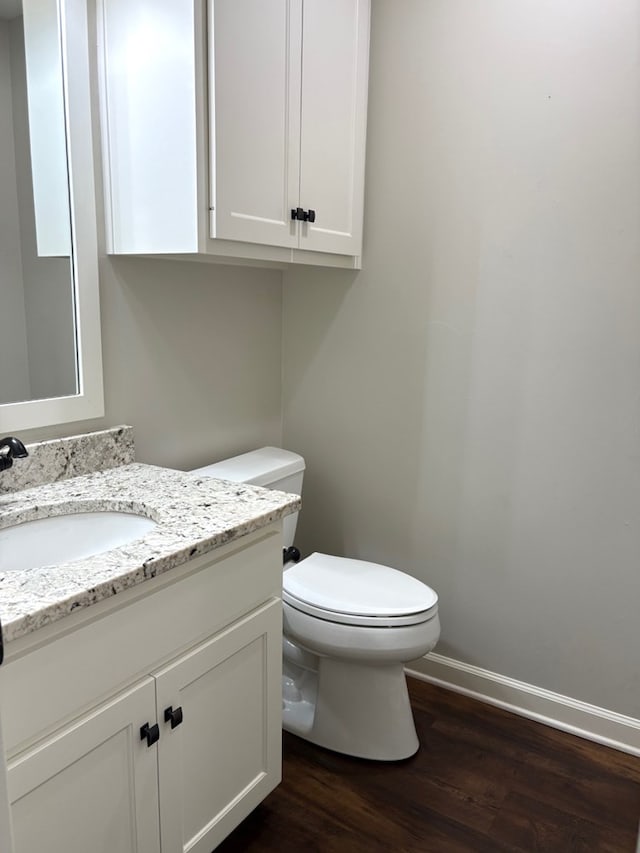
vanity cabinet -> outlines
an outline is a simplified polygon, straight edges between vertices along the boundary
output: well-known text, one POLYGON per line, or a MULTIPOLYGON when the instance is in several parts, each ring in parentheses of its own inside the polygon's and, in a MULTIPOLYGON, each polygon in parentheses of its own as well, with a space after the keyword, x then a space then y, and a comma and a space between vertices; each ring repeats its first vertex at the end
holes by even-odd
POLYGON ((361 256, 368 65, 370 0, 207 0, 100 0, 99 5, 101 106, 109 252, 117 254, 194 254, 278 263, 295 262, 359 268, 361 256))
POLYGON ((122 594, 92 607, 10 645, 11 655, 0 670, 0 699, 7 755, 8 785, 14 836, 14 853, 87 853, 88 849, 118 853, 209 853, 281 781, 281 538, 278 528, 268 528, 233 544, 122 594))

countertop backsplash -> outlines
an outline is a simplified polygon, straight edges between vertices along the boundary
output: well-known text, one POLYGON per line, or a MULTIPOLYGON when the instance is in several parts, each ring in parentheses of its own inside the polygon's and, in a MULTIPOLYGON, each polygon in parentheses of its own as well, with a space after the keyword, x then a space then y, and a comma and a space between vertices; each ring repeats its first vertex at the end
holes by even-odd
POLYGON ((134 463, 135 459, 133 428, 125 424, 104 430, 57 439, 38 442, 26 445, 29 454, 28 458, 16 460, 11 468, 0 474, 0 494, 12 492, 134 463))

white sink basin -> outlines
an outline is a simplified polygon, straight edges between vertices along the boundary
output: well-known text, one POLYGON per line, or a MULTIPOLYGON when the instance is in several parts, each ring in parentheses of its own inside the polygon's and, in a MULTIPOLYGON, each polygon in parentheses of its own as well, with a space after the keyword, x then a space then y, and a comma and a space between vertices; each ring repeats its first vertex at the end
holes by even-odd
POLYGON ((145 517, 129 513, 112 512, 87 512, 50 517, 29 521, 0 530, 0 572, 30 569, 70 562, 115 549, 144 536, 156 526, 156 522, 145 517))

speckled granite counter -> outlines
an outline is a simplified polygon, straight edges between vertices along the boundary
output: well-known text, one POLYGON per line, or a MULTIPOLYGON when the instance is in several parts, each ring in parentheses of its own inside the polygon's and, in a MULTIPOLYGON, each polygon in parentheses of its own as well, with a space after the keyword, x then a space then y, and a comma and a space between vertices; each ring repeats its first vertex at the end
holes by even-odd
POLYGON ((39 485, 63 480, 135 462, 133 430, 130 426, 121 425, 113 428, 56 439, 41 441, 26 445, 30 455, 11 468, 2 472, 0 479, 0 494, 29 488, 39 485))
POLYGON ((201 477, 193 474, 141 464, 124 464, 116 468, 0 495, 0 529, 17 523, 53 515, 100 510, 124 511, 144 515, 157 522, 157 526, 144 537, 117 549, 54 567, 0 573, 0 613, 4 642, 9 642, 63 618, 77 609, 101 601, 279 519, 300 508, 300 499, 296 496, 252 486, 201 477))

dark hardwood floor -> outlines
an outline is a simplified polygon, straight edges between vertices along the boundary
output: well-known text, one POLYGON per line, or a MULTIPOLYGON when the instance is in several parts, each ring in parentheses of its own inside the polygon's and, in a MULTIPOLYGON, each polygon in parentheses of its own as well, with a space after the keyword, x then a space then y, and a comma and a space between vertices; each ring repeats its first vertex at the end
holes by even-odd
POLYGON ((592 743, 423 682, 408 679, 421 748, 415 757, 395 764, 372 763, 331 753, 285 733, 283 783, 218 847, 216 853, 359 853, 394 850, 398 853, 480 853, 498 851, 548 851, 552 853, 634 853, 640 808, 640 759, 592 743))

